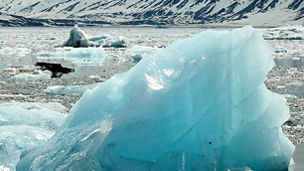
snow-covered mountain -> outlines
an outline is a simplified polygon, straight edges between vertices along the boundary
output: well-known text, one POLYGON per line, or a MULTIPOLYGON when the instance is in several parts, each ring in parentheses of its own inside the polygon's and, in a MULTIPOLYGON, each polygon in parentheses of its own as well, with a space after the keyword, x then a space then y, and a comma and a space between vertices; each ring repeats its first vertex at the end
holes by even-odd
MULTIPOLYGON (((141 24, 174 24, 178 25, 191 24, 223 24, 228 25, 239 24, 237 25, 249 24, 257 26, 269 26, 289 24, 301 24, 304 16, 304 0, 25 0, 0 0, 0 12, 6 14, 25 17, 34 20, 50 24, 60 21, 63 23, 68 20, 70 24, 74 20, 88 24, 103 24, 107 23, 112 24, 132 24, 136 25, 141 24)), ((0 16, 0 20, 4 18, 0 16)))

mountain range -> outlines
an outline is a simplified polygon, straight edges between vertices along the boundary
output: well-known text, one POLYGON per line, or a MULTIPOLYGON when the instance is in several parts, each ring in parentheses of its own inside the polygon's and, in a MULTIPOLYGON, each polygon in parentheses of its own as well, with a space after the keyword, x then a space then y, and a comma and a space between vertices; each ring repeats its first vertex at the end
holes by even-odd
POLYGON ((226 25, 233 26, 250 24, 250 25, 266 27, 290 24, 301 24, 304 20, 304 0, 0 0, 0 25, 9 26, 36 26, 59 25, 73 25, 76 23, 80 23, 88 25, 158 25, 226 25))

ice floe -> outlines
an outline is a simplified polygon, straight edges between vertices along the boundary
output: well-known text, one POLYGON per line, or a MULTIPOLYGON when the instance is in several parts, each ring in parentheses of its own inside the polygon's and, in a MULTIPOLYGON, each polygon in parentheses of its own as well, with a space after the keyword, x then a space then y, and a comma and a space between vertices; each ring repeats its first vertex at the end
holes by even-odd
POLYGON ((20 73, 9 78, 9 80, 16 80, 20 81, 25 80, 29 81, 30 80, 47 80, 51 78, 52 73, 49 71, 43 71, 37 70, 31 73, 20 73))
POLYGON ((47 94, 52 94, 65 95, 69 94, 82 95, 85 91, 93 89, 98 84, 93 84, 89 85, 82 85, 66 86, 51 86, 47 88, 44 92, 47 94))

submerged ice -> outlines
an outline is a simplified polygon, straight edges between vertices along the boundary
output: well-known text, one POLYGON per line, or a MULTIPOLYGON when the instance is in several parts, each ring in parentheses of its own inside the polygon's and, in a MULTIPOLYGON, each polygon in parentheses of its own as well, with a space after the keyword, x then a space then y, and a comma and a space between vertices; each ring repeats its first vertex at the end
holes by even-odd
POLYGON ((143 170, 226 170, 230 168, 243 168, 248 167, 254 170, 282 170, 287 168, 295 147, 284 135, 280 126, 288 119, 289 113, 285 99, 269 91, 264 84, 268 71, 274 66, 270 49, 260 34, 250 27, 229 31, 206 31, 188 39, 176 41, 163 50, 156 53, 151 57, 145 58, 129 71, 115 76, 91 90, 86 91, 82 97, 72 109, 64 124, 50 140, 42 146, 22 156, 21 160, 18 164, 17 170, 143 170))

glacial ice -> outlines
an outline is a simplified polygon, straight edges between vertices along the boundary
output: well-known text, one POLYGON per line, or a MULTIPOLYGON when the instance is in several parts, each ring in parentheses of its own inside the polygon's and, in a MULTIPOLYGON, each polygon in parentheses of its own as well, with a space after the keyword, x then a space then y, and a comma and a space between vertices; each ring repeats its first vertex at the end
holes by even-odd
POLYGON ((80 64, 87 63, 97 63, 101 64, 103 62, 106 55, 106 54, 103 48, 101 47, 91 47, 87 48, 58 48, 56 52, 54 52, 46 54, 40 54, 39 58, 42 59, 61 59, 66 61, 70 61, 73 63, 82 63, 80 64))
POLYGON ((15 104, 1 104, 0 107, 0 170, 15 170, 16 165, 19 160, 21 153, 35 148, 42 143, 46 141, 54 134, 56 129, 62 124, 66 115, 62 114, 62 112, 66 112, 66 108, 59 104, 55 103, 17 103, 15 104))
POLYGON ((71 94, 79 95, 81 95, 86 91, 95 88, 96 85, 97 87, 97 84, 91 84, 89 85, 82 85, 66 86, 53 86, 47 87, 47 88, 44 92, 47 94, 66 95, 71 94))
POLYGON ((91 47, 95 46, 94 43, 87 38, 88 37, 85 32, 81 30, 78 26, 74 26, 72 30, 70 31, 70 35, 68 40, 64 42, 62 46, 73 47, 91 47))
POLYGON ((77 26, 74 26, 72 30, 70 31, 70 35, 68 40, 64 42, 61 46, 64 47, 72 47, 77 48, 81 47, 85 48, 90 47, 101 47, 99 46, 108 47, 113 47, 118 48, 127 47, 128 43, 128 39, 124 37, 119 36, 117 37, 112 37, 107 35, 103 35, 95 36, 88 38, 87 34, 77 26))
POLYGON ((20 73, 9 78, 9 80, 16 80, 20 81, 25 80, 29 81, 30 80, 47 80, 51 78, 52 73, 48 71, 41 71, 37 70, 32 73, 20 73))
POLYGON ((138 63, 142 58, 151 56, 160 50, 161 49, 149 47, 144 46, 140 46, 136 45, 137 46, 134 46, 129 49, 127 49, 125 53, 132 59, 134 63, 138 63))
POLYGON ((286 170, 294 150, 294 146, 283 134, 281 126, 289 117, 289 111, 284 98, 268 90, 263 83, 267 74, 274 65, 269 47, 260 34, 251 27, 246 27, 229 31, 205 31, 193 37, 176 41, 163 50, 158 52, 151 57, 142 60, 128 72, 118 74, 91 90, 86 91, 82 97, 72 109, 64 124, 49 141, 33 151, 23 155, 16 170, 166 170, 226 170, 230 168, 244 168, 248 167, 254 170, 286 170))
MULTIPOLYGON (((69 51, 60 51, 63 52, 62 56, 63 56, 65 60, 71 60, 79 62, 97 62, 102 63, 102 60, 103 62, 105 56, 105 52, 103 48, 99 47, 100 48, 84 48, 72 49, 69 51)), ((60 56, 58 51, 59 58, 60 56)))
POLYGON ((101 35, 97 36, 94 36, 89 38, 89 40, 94 42, 103 43, 105 39, 109 39, 111 37, 108 35, 101 35))
POLYGON ((118 36, 120 37, 117 37, 105 39, 104 44, 101 46, 106 47, 122 48, 124 48, 128 46, 128 39, 124 37, 118 36))

